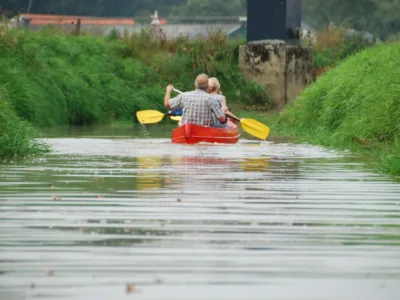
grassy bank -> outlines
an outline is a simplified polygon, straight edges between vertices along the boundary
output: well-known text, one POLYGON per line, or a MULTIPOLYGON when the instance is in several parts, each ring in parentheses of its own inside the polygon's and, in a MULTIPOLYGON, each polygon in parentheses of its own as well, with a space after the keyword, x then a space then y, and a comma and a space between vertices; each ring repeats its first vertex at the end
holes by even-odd
POLYGON ((278 117, 273 127, 275 131, 298 136, 310 142, 340 149, 349 149, 363 156, 375 167, 387 173, 400 175, 400 43, 377 45, 347 59, 337 67, 330 70, 322 76, 312 85, 304 91, 294 104, 286 108, 278 117))
POLYGON ((15 113, 7 100, 7 93, 4 89, 0 89, 0 159, 5 159, 9 158, 16 159, 25 156, 39 154, 48 151, 48 147, 34 139, 36 133, 29 123, 20 119, 15 113))
POLYGON ((10 102, 18 116, 38 126, 51 126, 65 124, 85 124, 106 123, 118 120, 137 120, 132 116, 137 110, 148 109, 163 109, 162 102, 165 86, 170 82, 175 84, 178 89, 185 90, 192 89, 195 75, 201 72, 207 72, 213 76, 218 76, 232 101, 239 100, 250 103, 255 99, 264 104, 268 99, 260 87, 244 81, 237 67, 236 59, 237 43, 230 41, 224 36, 216 34, 207 39, 191 42, 186 39, 179 39, 171 41, 153 41, 148 32, 119 39, 90 36, 76 36, 50 31, 35 33, 23 31, 13 31, 3 30, 0 34, 0 86, 4 86, 9 92, 10 102))

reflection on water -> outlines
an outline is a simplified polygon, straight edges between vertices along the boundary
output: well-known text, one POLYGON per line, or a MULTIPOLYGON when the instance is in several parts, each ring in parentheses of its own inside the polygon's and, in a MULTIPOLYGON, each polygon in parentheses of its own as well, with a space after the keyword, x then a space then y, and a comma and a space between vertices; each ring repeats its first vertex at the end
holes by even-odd
MULTIPOLYGON (((267 171, 269 163, 269 158, 246 158, 238 162, 232 159, 228 159, 221 157, 209 157, 189 156, 177 157, 171 158, 166 156, 164 157, 136 157, 137 167, 140 171, 140 176, 136 176, 136 189, 139 190, 162 188, 174 184, 174 186, 181 185, 185 178, 191 180, 193 175, 197 172, 198 168, 202 168, 206 167, 211 170, 213 167, 219 169, 223 168, 223 173, 238 172, 262 172, 267 171), (170 165, 180 170, 180 177, 176 176, 170 177, 163 174, 162 169, 170 165)), ((297 163, 291 163, 292 165, 297 163)))
POLYGON ((164 132, 151 133, 151 140, 132 139, 136 135, 124 127, 59 133, 60 138, 48 138, 55 152, 45 157, 27 162, 2 164, 0 171, 0 299, 196 299, 398 299, 400 288, 400 184, 391 182, 383 176, 365 172, 357 160, 307 145, 242 140, 238 145, 172 145, 164 132))
POLYGON ((170 135, 172 127, 173 128, 177 126, 174 124, 161 126, 157 125, 145 126, 137 124, 134 125, 130 124, 114 124, 110 125, 105 125, 83 126, 73 126, 57 127, 49 129, 44 133, 42 133, 42 137, 49 138, 72 137, 79 138, 83 137, 90 138, 105 138, 110 139, 133 138, 164 138, 170 135))

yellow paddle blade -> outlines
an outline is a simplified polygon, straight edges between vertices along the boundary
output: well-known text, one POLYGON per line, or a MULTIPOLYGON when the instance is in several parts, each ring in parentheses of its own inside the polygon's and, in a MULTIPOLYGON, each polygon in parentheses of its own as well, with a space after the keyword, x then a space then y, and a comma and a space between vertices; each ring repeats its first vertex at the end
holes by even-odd
POLYGON ((253 119, 242 119, 241 118, 240 123, 242 126, 243 130, 244 130, 251 135, 252 135, 263 140, 264 140, 268 137, 270 130, 270 128, 262 123, 253 119))
POLYGON ((141 124, 151 124, 160 122, 164 117, 164 114, 158 111, 154 110, 144 110, 142 111, 137 111, 136 115, 138 120, 141 124))
POLYGON ((171 118, 170 116, 171 120, 177 121, 181 121, 182 120, 182 116, 171 116, 171 118))

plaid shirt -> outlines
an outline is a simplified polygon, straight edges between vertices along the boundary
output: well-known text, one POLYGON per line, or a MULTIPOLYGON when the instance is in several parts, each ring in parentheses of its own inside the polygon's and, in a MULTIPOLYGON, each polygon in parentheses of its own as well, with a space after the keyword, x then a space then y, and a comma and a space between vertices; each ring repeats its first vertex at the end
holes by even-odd
POLYGON ((197 88, 195 91, 184 93, 174 98, 169 100, 170 108, 174 110, 176 109, 183 108, 182 124, 187 124, 187 123, 200 125, 203 126, 207 126, 216 127, 216 119, 223 117, 225 114, 220 107, 216 100, 211 97, 211 95, 197 88))

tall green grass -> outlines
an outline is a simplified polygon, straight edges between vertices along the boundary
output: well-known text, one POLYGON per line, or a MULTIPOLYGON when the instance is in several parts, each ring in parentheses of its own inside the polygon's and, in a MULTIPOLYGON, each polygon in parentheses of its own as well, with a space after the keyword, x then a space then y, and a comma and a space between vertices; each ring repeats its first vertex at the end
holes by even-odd
POLYGON ((63 124, 82 124, 105 123, 118 118, 132 118, 132 113, 139 109, 151 107, 160 108, 162 93, 160 88, 154 90, 155 80, 154 71, 138 60, 119 58, 115 49, 115 44, 100 38, 89 36, 76 37, 49 32, 33 33, 21 31, 6 31, 3 35, 3 41, 0 40, 0 85, 4 85, 9 92, 10 102, 18 115, 38 126, 51 126, 63 124))
POLYGON ((304 91, 294 104, 290 106, 280 114, 277 126, 281 130, 305 137, 310 141, 338 148, 347 148, 362 154, 376 166, 385 172, 400 175, 400 43, 378 45, 350 57, 335 68, 330 70, 304 91))
POLYGON ((20 119, 13 110, 7 100, 7 93, 4 89, 0 89, 0 159, 13 159, 29 155, 33 155, 45 152, 49 150, 47 146, 34 139, 36 133, 29 123, 20 119))
POLYGON ((257 97, 264 103, 269 99, 258 85, 244 81, 235 63, 235 51, 237 44, 228 40, 226 36, 216 34, 208 39, 193 41, 181 38, 171 41, 151 39, 145 31, 139 35, 125 36, 122 40, 112 36, 107 38, 91 36, 73 36, 49 30, 39 32, 15 31, 1 30, 0 35, 0 85, 4 85, 9 92, 11 104, 18 115, 38 126, 51 126, 63 124, 72 124, 76 125, 100 123, 106 123, 116 120, 136 120, 133 116, 137 110, 148 109, 163 109, 162 105, 165 86, 169 83, 173 83, 181 90, 193 89, 193 81, 198 72, 206 72, 211 76, 218 76, 227 92, 228 100, 250 102, 257 97))

